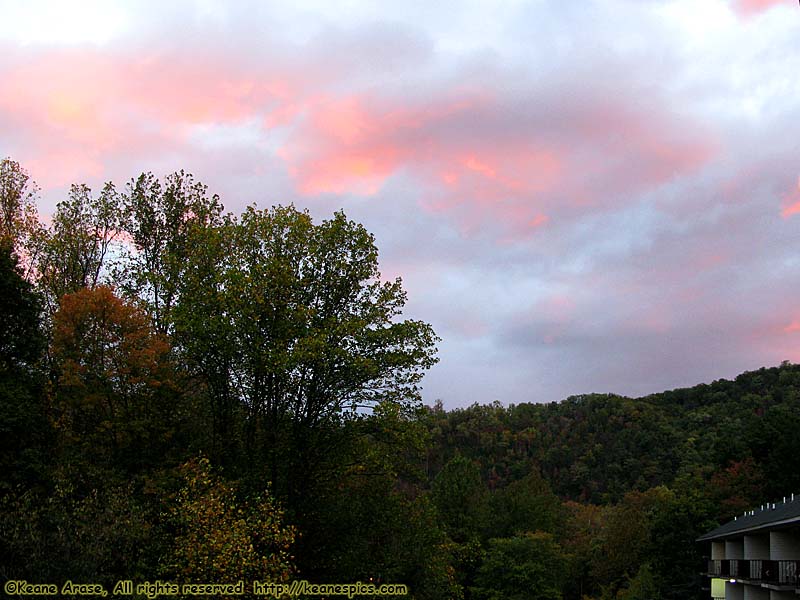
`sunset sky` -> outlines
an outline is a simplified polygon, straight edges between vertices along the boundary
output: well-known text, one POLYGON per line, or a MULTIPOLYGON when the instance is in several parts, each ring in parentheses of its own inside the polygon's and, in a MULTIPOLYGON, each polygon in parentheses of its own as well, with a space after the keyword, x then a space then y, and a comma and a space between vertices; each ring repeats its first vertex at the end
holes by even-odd
POLYGON ((441 339, 438 363, 423 381, 426 404, 441 399, 447 409, 476 402, 544 402, 591 391, 638 395, 725 378, 784 360, 800 363, 800 7, 795 0, 401 1, 283 2, 140 1, 0 2, 0 155, 19 161, 42 188, 40 212, 47 215, 75 181, 97 188, 109 179, 121 186, 144 170, 163 175, 184 168, 220 195, 226 209, 294 203, 321 220, 340 208, 376 235, 384 278, 402 277, 410 298, 404 315, 430 322, 441 339))

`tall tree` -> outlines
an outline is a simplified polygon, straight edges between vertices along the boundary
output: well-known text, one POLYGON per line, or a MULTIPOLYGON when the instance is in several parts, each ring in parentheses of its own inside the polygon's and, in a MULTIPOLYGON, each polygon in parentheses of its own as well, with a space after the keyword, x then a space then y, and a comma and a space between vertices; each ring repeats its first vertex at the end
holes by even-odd
POLYGON ((44 347, 44 337, 41 330, 40 320, 42 307, 41 300, 32 287, 23 277, 11 240, 0 240, 0 340, 0 495, 16 484, 31 481, 37 474, 41 465, 41 450, 48 432, 44 409, 42 377, 36 367, 44 347))
POLYGON ((418 383, 425 369, 435 363, 435 336, 430 326, 417 320, 399 320, 406 297, 400 280, 382 283, 378 269, 378 254, 372 234, 340 213, 316 226, 308 214, 286 206, 264 211, 248 208, 237 222, 229 218, 223 228, 198 228, 182 280, 181 301, 175 312, 178 340, 207 375, 215 402, 225 413, 233 406, 245 410, 247 455, 262 456, 271 469, 267 477, 297 493, 305 486, 324 453, 324 427, 386 399, 405 404, 419 401, 418 383), (277 451, 291 445, 288 460, 277 451), (290 463, 291 483, 285 465, 290 463))
POLYGON ((0 321, 0 368, 7 370, 28 370, 37 362, 44 345, 44 338, 40 328, 41 300, 34 290, 32 285, 23 278, 19 260, 15 254, 10 240, 0 241, 0 313, 3 317, 0 321))
POLYGON ((15 161, 9 158, 0 159, 0 241, 10 242, 13 250, 19 255, 23 255, 25 267, 23 271, 26 278, 30 275, 34 253, 32 245, 33 239, 41 229, 36 206, 36 200, 38 193, 38 187, 30 178, 28 172, 15 161))
POLYGON ((220 225, 223 208, 216 195, 208 197, 207 186, 193 180, 193 175, 180 171, 166 177, 162 183, 151 173, 146 173, 131 181, 123 198, 125 226, 131 246, 126 263, 117 273, 117 278, 128 295, 143 301, 149 312, 157 331, 164 333, 171 332, 173 309, 178 299, 181 277, 186 263, 189 258, 188 237, 193 228, 220 225))
POLYGON ((98 196, 94 197, 89 187, 83 184, 72 184, 68 199, 58 204, 49 230, 41 231, 38 237, 38 263, 37 267, 39 283, 53 312, 57 309, 58 303, 63 295, 73 293, 83 288, 94 288, 102 282, 103 275, 109 271, 109 250, 120 235, 122 226, 120 196, 112 183, 107 183, 98 196))

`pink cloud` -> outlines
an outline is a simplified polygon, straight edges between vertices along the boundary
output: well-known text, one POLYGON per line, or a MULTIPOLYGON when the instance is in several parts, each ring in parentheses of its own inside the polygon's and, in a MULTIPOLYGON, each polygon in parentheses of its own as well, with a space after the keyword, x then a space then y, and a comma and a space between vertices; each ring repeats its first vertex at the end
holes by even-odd
POLYGON ((677 177, 695 172, 717 155, 720 145, 714 135, 698 124, 672 114, 664 102, 656 97, 649 99, 649 111, 645 112, 633 98, 622 96, 601 99, 595 106, 590 102, 566 107, 565 122, 558 136, 572 156, 572 195, 580 205, 600 205, 623 196, 661 185, 677 177))
POLYGON ((775 6, 782 4, 786 4, 786 0, 734 0, 733 4, 733 8, 740 16, 749 17, 766 11, 775 6))
POLYGON ((646 113, 624 97, 592 104, 591 98, 571 104, 558 97, 530 98, 524 110, 487 90, 476 92, 445 91, 422 101, 403 101, 375 94, 324 95, 306 100, 288 140, 279 152, 300 192, 307 195, 352 193, 377 196, 390 177, 402 173, 413 176, 426 190, 421 202, 428 211, 452 213, 468 234, 488 222, 502 222, 520 236, 547 223, 546 215, 573 207, 602 206, 622 202, 636 192, 665 183, 703 167, 718 151, 717 141, 700 127, 688 127, 655 102, 646 113))
POLYGON ((800 201, 798 201, 789 205, 782 209, 781 215, 785 218, 787 218, 795 214, 800 213, 800 201))
POLYGON ((256 73, 237 67, 234 56, 195 56, 188 48, 184 54, 141 52, 131 48, 98 50, 86 47, 34 47, 25 50, 14 48, 0 70, 5 84, 0 89, 0 111, 12 118, 29 156, 15 156, 36 172, 37 180, 44 186, 59 186, 86 177, 104 177, 109 161, 121 155, 132 158, 173 153, 185 149, 192 126, 200 124, 236 123, 260 115, 265 120, 281 121, 292 105, 297 81, 284 74, 285 69, 276 67, 272 72, 256 73))
POLYGON ((786 219, 796 214, 800 214, 800 178, 798 178, 797 187, 785 195, 782 202, 781 216, 786 219))
POLYGON ((548 226, 552 217, 564 211, 613 206, 639 192, 700 168, 716 153, 716 142, 698 127, 689 127, 670 112, 668 104, 653 97, 646 106, 629 95, 611 94, 580 81, 564 81, 514 97, 507 94, 503 85, 474 82, 469 74, 453 75, 447 85, 430 91, 404 95, 347 81, 347 73, 337 69, 344 82, 332 82, 323 61, 307 66, 301 58, 286 58, 286 53, 261 61, 246 59, 233 51, 212 53, 196 47, 173 50, 115 47, 105 49, 51 48, 16 51, 1 69, 5 84, 0 91, 0 110, 18 122, 30 155, 16 157, 34 168, 42 185, 62 185, 84 177, 107 178, 109 160, 133 161, 150 155, 181 156, 190 150, 195 127, 260 123, 262 137, 275 127, 286 132, 274 157, 282 163, 297 192, 304 195, 343 194, 377 196, 392 177, 403 174, 418 183, 417 204, 430 211, 450 214, 466 233, 482 229, 486 223, 500 224, 507 240, 548 226))
POLYGON ((532 219, 528 222, 528 226, 532 228, 540 227, 549 221, 549 217, 543 214, 538 214, 532 219))

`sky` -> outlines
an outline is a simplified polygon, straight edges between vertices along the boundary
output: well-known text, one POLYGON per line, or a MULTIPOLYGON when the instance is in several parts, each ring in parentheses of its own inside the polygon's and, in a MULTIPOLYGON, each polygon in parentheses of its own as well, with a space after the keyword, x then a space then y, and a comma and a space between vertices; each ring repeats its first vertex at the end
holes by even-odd
POLYGON ((478 403, 548 402, 594 391, 637 396, 714 380, 800 358, 800 8, 795 0, 517 0, 282 2, 147 1, 0 1, 0 155, 19 161, 41 188, 40 212, 47 216, 73 183, 86 183, 98 191, 105 180, 121 186, 143 171, 162 176, 184 168, 209 187, 229 210, 294 203, 321 221, 340 209, 375 235, 384 279, 402 278, 409 297, 404 316, 429 322, 440 337, 439 362, 423 379, 423 401, 453 408, 478 403))

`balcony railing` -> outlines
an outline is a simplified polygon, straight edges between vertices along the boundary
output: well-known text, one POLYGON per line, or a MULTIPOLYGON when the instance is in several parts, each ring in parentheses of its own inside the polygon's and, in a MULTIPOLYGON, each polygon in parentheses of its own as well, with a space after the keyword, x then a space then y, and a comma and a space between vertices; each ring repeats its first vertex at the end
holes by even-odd
POLYGON ((756 560, 728 559, 726 560, 709 560, 708 565, 708 575, 725 578, 729 577, 774 584, 794 586, 800 588, 800 560, 756 560))

